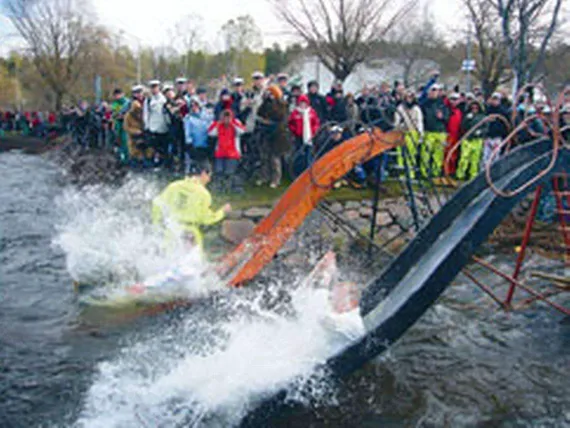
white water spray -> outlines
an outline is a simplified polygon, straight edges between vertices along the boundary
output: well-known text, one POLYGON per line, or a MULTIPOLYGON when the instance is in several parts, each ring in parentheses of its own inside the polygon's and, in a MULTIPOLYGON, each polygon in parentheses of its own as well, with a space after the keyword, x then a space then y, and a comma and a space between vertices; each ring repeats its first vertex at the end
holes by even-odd
MULTIPOLYGON (((333 353, 363 331, 359 314, 336 316, 330 306, 328 290, 300 287, 291 292, 290 309, 283 314, 267 308, 261 297, 231 295, 231 310, 207 319, 190 311, 174 324, 165 325, 160 334, 150 335, 141 332, 133 342, 122 349, 119 356, 100 364, 92 384, 86 395, 80 417, 76 424, 81 427, 189 426, 221 426, 236 425, 262 398, 286 388, 290 400, 302 400, 308 397, 330 400, 334 395, 325 370, 317 368, 333 353)), ((81 192, 70 190, 58 201, 62 222, 56 243, 66 252, 68 269, 74 278, 81 281, 95 280, 103 274, 111 276, 126 284, 138 277, 146 278, 167 269, 182 254, 161 252, 162 237, 153 231, 148 219, 150 202, 159 189, 141 179, 132 179, 119 189, 96 187, 81 192)), ((293 281, 286 284, 275 284, 264 291, 276 294, 279 289, 295 285, 293 281)), ((194 259, 198 270, 204 263, 194 259)), ((189 289, 196 289, 196 284, 186 284, 189 289)), ((212 288, 210 283, 198 287, 212 288)))

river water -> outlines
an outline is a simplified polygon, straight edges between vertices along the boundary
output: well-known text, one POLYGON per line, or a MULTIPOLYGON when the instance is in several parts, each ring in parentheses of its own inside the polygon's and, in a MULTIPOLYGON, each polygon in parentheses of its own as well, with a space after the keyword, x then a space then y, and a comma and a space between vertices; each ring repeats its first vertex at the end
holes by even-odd
MULTIPOLYGON (((287 310, 269 308, 251 293, 172 313, 120 322, 108 321, 103 313, 86 314, 76 301, 71 278, 83 280, 100 273, 125 281, 160 270, 171 261, 153 251, 158 241, 147 228, 148 203, 158 186, 141 179, 133 179, 119 189, 100 187, 80 191, 66 185, 58 169, 43 158, 11 152, 0 154, 0 233, 0 427, 121 427, 236 426, 256 401, 281 388, 287 388, 288 399, 306 404, 295 412, 272 418, 272 426, 535 426, 570 427, 570 322, 541 304, 521 313, 506 314, 496 311, 487 298, 460 276, 444 295, 391 350, 345 381, 334 380, 326 373, 312 368, 345 342, 323 326, 325 300, 318 292, 292 291, 287 310)), ((557 264, 531 254, 528 264, 534 269, 560 270, 557 264)), ((275 278, 265 291, 277 297, 281 288, 289 286, 290 278, 275 278)), ((508 266, 514 257, 506 255, 491 260, 498 265, 508 266)), ((479 277, 501 289, 499 280, 481 273, 479 277)))

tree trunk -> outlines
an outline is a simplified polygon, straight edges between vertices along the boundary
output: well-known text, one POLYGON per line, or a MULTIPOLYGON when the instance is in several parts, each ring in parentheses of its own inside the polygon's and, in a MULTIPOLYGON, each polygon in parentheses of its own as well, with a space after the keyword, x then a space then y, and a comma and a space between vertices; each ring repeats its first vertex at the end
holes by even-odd
POLYGON ((62 107, 62 103, 64 95, 62 92, 58 91, 56 91, 55 94, 55 112, 60 112, 62 107))
POLYGON ((486 101, 489 97, 490 97, 497 87, 498 86, 496 82, 492 81, 486 78, 481 81, 482 90, 486 101))
POLYGON ((340 67, 335 67, 335 70, 333 70, 333 73, 335 77, 335 80, 337 80, 343 83, 350 74, 352 70, 351 71, 347 71, 340 67))

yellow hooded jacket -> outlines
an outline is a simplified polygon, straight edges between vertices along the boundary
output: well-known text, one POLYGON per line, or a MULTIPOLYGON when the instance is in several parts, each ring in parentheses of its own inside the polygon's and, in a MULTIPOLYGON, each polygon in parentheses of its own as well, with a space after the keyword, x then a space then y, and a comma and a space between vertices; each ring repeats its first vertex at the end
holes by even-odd
POLYGON ((153 200, 152 213, 153 222, 157 225, 167 226, 169 222, 173 222, 184 231, 192 233, 194 235, 197 245, 202 249, 203 243, 203 237, 199 227, 215 224, 223 219, 225 215, 222 209, 215 211, 211 209, 212 199, 210 192, 202 185, 197 176, 176 181, 167 186, 163 192, 153 200))

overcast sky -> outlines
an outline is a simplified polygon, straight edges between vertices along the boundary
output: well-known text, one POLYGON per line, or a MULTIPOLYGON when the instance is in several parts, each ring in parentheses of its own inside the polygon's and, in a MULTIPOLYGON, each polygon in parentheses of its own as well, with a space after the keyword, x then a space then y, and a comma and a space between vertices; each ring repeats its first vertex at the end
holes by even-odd
MULTIPOLYGON (((202 38, 208 43, 210 49, 217 50, 221 48, 219 29, 228 20, 244 14, 251 14, 262 31, 264 45, 269 46, 274 42, 287 43, 295 40, 293 36, 287 34, 287 29, 275 15, 269 1, 263 0, 163 0, 143 2, 139 0, 91 0, 101 23, 116 31, 122 30, 129 44, 135 46, 140 42, 145 45, 163 45, 169 43, 169 30, 180 17, 194 13, 203 17, 205 33, 202 38)), ((461 14, 458 5, 458 0, 421 0, 430 2, 429 10, 438 20, 440 29, 444 30, 456 25, 461 14)), ((0 17, 0 53, 4 53, 13 42, 7 43, 7 35, 10 31, 7 19, 0 17)))

